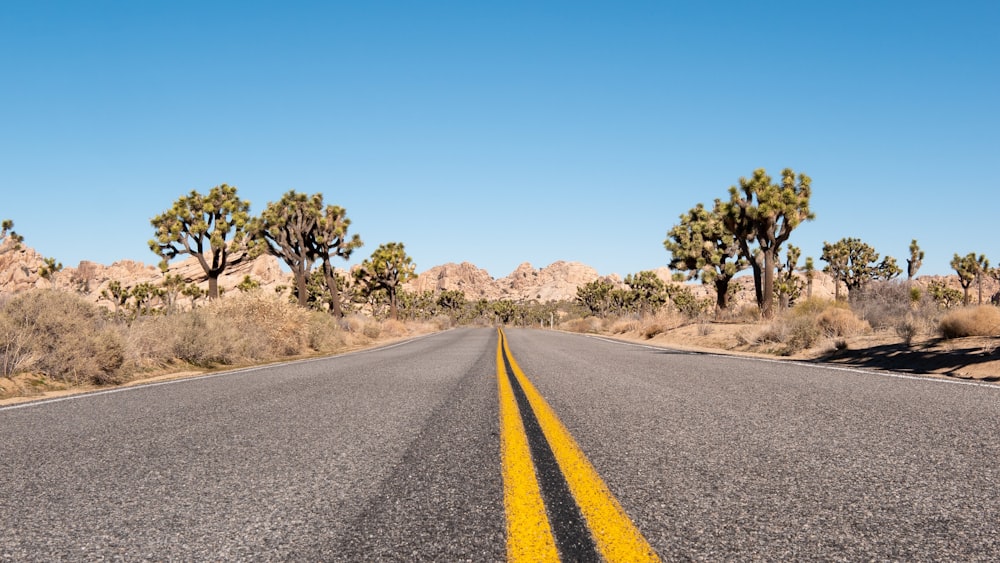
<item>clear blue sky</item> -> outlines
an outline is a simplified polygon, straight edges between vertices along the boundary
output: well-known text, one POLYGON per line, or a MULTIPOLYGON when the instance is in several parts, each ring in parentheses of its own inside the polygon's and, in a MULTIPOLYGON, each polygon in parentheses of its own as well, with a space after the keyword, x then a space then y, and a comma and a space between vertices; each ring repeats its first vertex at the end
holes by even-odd
POLYGON ((952 254, 976 251, 1000 265, 996 228, 1000 144, 1000 2, 843 1, 647 2, 566 1, 542 2, 269 2, 5 0, 0 8, 0 218, 12 218, 29 245, 74 267, 79 261, 158 260, 148 249, 149 220, 191 189, 205 192, 218 183, 236 185, 255 213, 287 191, 322 192, 328 202, 343 206, 366 244, 351 263, 368 256, 381 242, 402 241, 421 270, 446 262, 470 261, 501 278, 525 260, 539 267, 558 260, 585 261, 603 274, 635 272, 665 265, 669 258, 661 243, 681 212, 726 195, 728 187, 761 166, 777 178, 785 166, 813 177, 815 221, 796 230, 790 241, 818 260, 823 241, 857 236, 905 265, 908 244, 916 237, 927 254, 922 274, 946 274, 952 254))

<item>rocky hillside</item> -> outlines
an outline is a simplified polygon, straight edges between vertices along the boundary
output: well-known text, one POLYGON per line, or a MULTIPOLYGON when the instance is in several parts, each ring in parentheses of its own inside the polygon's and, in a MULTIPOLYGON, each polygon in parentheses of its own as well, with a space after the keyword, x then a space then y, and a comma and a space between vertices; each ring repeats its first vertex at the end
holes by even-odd
MULTIPOLYGON (((51 281, 42 278, 38 272, 44 261, 43 256, 30 247, 23 246, 17 250, 0 249, 0 293, 14 293, 31 289, 53 287, 73 290, 96 301, 102 292, 113 280, 128 288, 146 282, 158 285, 164 280, 164 274, 157 267, 132 260, 122 260, 108 266, 84 260, 76 267, 67 267, 55 274, 51 281)), ((277 259, 270 256, 264 256, 253 261, 244 262, 230 269, 220 280, 220 288, 230 290, 242 281, 245 276, 249 275, 267 287, 285 283, 286 275, 282 272, 277 259)), ((207 279, 194 257, 171 265, 167 273, 180 276, 188 283, 207 284, 207 279)))
MULTIPOLYGON (((542 302, 570 299, 575 297, 578 286, 591 282, 601 277, 595 269, 581 263, 559 261, 538 270, 529 263, 522 263, 508 276, 496 280, 485 270, 467 262, 460 264, 450 263, 434 267, 422 273, 406 286, 410 291, 421 292, 428 291, 461 290, 469 300, 486 299, 490 300, 507 299, 518 301, 536 300, 542 302)), ((611 276, 612 281, 621 282, 616 276, 611 276)))

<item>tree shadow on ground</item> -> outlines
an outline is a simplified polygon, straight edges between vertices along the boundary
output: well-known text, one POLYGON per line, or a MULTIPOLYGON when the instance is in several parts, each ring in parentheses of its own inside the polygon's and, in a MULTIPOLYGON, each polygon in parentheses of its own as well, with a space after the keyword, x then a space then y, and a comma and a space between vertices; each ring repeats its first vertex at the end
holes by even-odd
MULTIPOLYGON (((835 350, 816 359, 815 361, 832 364, 871 369, 887 370, 904 373, 945 375, 965 379, 972 378, 959 372, 973 365, 1000 361, 1000 355, 982 346, 949 347, 944 340, 935 340, 924 345, 909 347, 903 343, 880 345, 858 349, 835 350)), ((998 373, 974 378, 981 381, 1000 381, 1000 369, 998 373)))

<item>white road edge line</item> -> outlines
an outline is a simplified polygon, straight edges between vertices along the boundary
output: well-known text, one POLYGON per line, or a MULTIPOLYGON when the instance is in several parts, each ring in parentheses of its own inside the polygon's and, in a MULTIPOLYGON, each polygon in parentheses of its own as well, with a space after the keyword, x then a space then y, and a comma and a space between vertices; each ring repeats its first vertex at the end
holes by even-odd
POLYGON ((697 352, 671 348, 664 346, 656 346, 603 337, 599 336, 582 334, 581 336, 616 344, 654 350, 665 350, 694 355, 703 355, 721 358, 736 359, 801 366, 815 369, 836 371, 873 376, 948 384, 972 386, 985 388, 1000 389, 1000 385, 973 381, 964 381, 938 378, 932 376, 914 375, 888 371, 867 370, 859 368, 854 368, 787 360, 731 355, 709 352, 697 352))
POLYGON ((127 387, 122 387, 99 391, 95 391, 48 399, 43 399, 5 406, 0 406, 0 412, 46 405, 68 401, 139 390, 168 385, 179 384, 220 377, 246 374, 282 366, 304 364, 326 361, 400 347, 411 343, 441 333, 437 332, 418 336, 391 344, 374 348, 358 350, 324 357, 304 359, 243 368, 189 377, 184 377, 167 381, 148 383, 140 383, 127 387))

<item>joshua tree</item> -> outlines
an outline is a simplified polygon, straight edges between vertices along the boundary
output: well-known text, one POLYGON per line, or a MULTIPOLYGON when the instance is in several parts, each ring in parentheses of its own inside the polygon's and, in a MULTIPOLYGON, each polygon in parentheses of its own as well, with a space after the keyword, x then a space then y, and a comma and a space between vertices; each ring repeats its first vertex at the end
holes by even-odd
MULTIPOLYGON (((331 299, 331 313, 337 317, 343 316, 340 293, 340 289, 332 260, 339 257, 347 261, 355 249, 364 245, 357 233, 349 238, 347 232, 351 222, 346 216, 346 212, 343 208, 333 205, 328 205, 321 211, 311 236, 307 237, 307 244, 312 255, 321 260, 324 275, 331 299)), ((317 193, 321 201, 322 195, 317 193)))
POLYGON ((316 256, 311 252, 310 239, 313 235, 320 217, 319 211, 322 206, 322 194, 311 196, 293 191, 287 191, 278 202, 269 202, 261 216, 253 221, 251 233, 266 245, 267 252, 283 260, 291 269, 296 285, 296 293, 299 305, 305 307, 308 302, 308 289, 307 284, 316 256))
POLYGON ((582 305, 592 314, 598 316, 603 316, 607 313, 611 306, 611 294, 614 289, 614 285, 606 279, 600 278, 580 286, 577 289, 576 301, 582 305))
POLYGON ((20 243, 23 242, 23 237, 19 235, 13 230, 14 224, 12 220, 7 219, 0 222, 0 255, 4 254, 8 252, 20 249, 20 243), (9 246, 6 244, 9 240, 13 243, 9 246))
POLYGON ((168 262, 179 255, 188 254, 197 259, 209 281, 208 297, 212 299, 219 297, 218 279, 228 266, 238 263, 251 255, 247 251, 237 255, 236 250, 247 250, 247 230, 249 222, 249 202, 239 199, 236 187, 223 184, 211 189, 206 196, 195 191, 177 200, 171 209, 153 218, 150 223, 156 230, 156 239, 148 241, 150 249, 162 258, 161 268, 165 269, 168 262))
MULTIPOLYGON (((849 297, 870 281, 881 280, 890 280, 898 276, 901 272, 894 258, 887 256, 878 263, 879 254, 869 245, 856 238, 845 238, 833 244, 824 243, 823 252, 821 259, 829 263, 824 270, 834 278, 835 284, 842 282, 847 288, 849 297)), ((835 289, 838 300, 839 298, 839 286, 835 289)))
POLYGON ((749 261, 754 273, 756 296, 763 318, 773 317, 774 283, 779 249, 798 225, 815 217, 809 207, 811 192, 811 179, 805 174, 796 175, 792 169, 787 168, 782 171, 781 184, 774 184, 764 169, 756 169, 750 179, 740 178, 738 186, 730 186, 730 201, 722 206, 724 221, 727 229, 734 235, 744 257, 749 261), (751 243, 756 243, 759 253, 750 249, 751 243))
POLYGON ((801 293, 801 280, 794 275, 798 268, 797 263, 802 251, 797 247, 793 245, 788 246, 785 264, 779 264, 775 284, 775 289, 782 309, 787 309, 793 301, 797 299, 801 293))
POLYGON ((53 288, 55 287, 54 275, 63 269, 63 264, 52 257, 43 258, 43 265, 40 266, 38 270, 38 275, 51 283, 53 288))
POLYGON ((668 299, 666 292, 666 284, 652 271, 646 271, 627 275, 624 282, 629 288, 630 300, 641 314, 655 313, 668 299))
POLYGON ((910 258, 907 259, 907 265, 908 281, 914 278, 922 264, 922 261, 925 255, 924 251, 920 249, 916 239, 913 239, 909 248, 910 254, 910 258))
POLYGON ((381 290, 385 291, 390 306, 390 318, 398 320, 398 292, 403 284, 416 277, 414 265, 411 258, 406 253, 403 243, 391 242, 379 246, 373 253, 370 258, 365 260, 355 272, 355 276, 362 285, 366 293, 371 294, 381 290))
POLYGON ((963 304, 968 306, 970 301, 969 290, 972 283, 978 279, 980 280, 979 302, 982 303, 981 286, 981 281, 983 274, 987 273, 989 269, 989 263, 984 255, 977 256, 974 252, 961 257, 956 252, 950 264, 958 275, 960 284, 963 289, 963 304))
POLYGON ((740 255, 740 245, 731 231, 726 228, 723 219, 723 209, 720 201, 716 200, 714 207, 709 212, 701 203, 680 217, 680 223, 669 231, 663 245, 671 254, 670 268, 687 272, 686 279, 700 278, 704 284, 714 284, 716 292, 716 310, 720 312, 728 309, 729 285, 735 275, 749 266, 747 260, 740 255))
POLYGON ((815 269, 813 257, 806 257, 803 272, 806 279, 806 293, 807 299, 812 297, 812 293, 815 274, 815 269))

